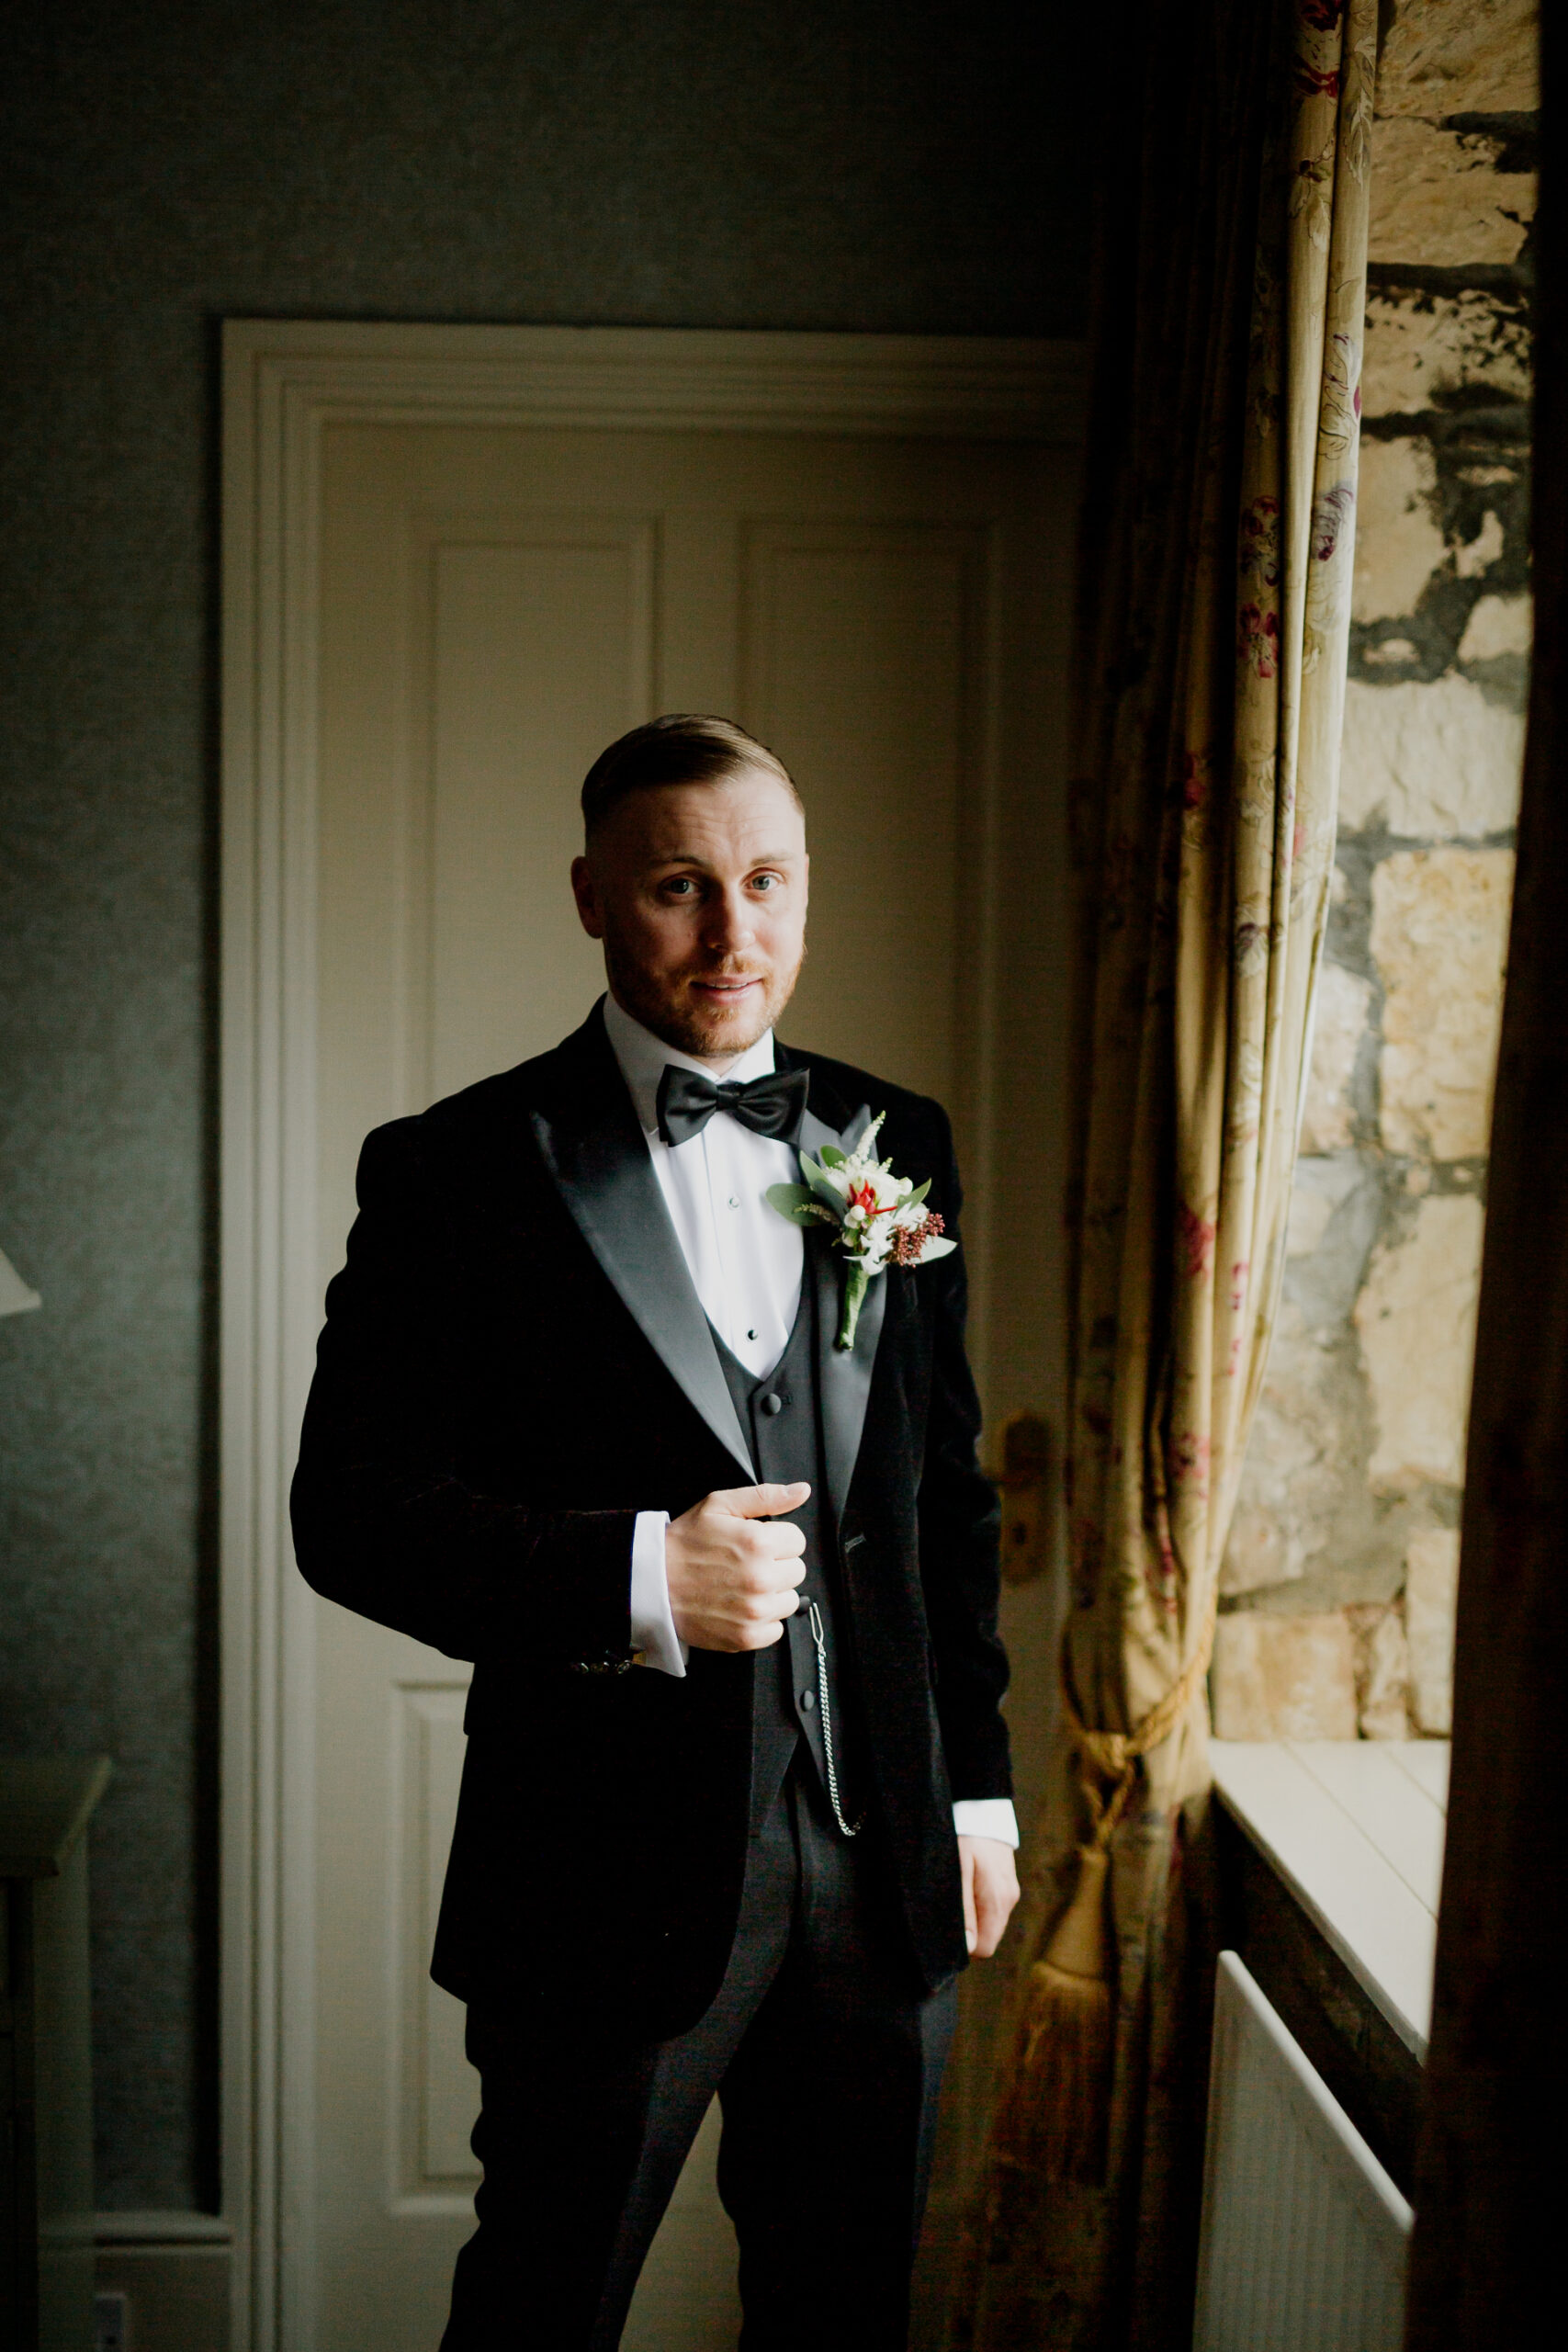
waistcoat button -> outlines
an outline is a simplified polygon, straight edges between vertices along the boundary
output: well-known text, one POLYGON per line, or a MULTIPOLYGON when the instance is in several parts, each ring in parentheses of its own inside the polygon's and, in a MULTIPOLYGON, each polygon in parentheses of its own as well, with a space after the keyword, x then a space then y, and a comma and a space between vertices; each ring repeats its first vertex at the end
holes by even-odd
POLYGON ((763 1415, 770 1417, 775 1416, 783 1409, 783 1399, 778 1394, 770 1392, 762 1396, 760 1402, 760 1408, 763 1415))
POLYGON ((815 1691, 808 1688, 800 1692, 800 1703, 803 1709, 809 1711, 815 1708, 817 1702, 815 1691))

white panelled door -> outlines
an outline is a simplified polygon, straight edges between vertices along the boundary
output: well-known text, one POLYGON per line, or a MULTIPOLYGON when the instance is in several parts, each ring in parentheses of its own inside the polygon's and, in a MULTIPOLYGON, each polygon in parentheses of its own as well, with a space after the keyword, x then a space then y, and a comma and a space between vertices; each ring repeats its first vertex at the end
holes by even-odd
MULTIPOLYGON (((1034 1179, 1011 1171, 1017 1136, 1036 1152, 1063 1023, 1045 929, 1064 864, 1054 742, 1065 481, 1062 454, 1036 442, 814 431, 598 429, 454 416, 327 421, 321 447, 314 912, 317 1284, 341 1263, 358 1146, 368 1128, 548 1046, 582 1019, 601 986, 596 950, 579 932, 568 885, 581 776, 607 741, 660 709, 732 714, 792 765, 806 801, 814 874, 809 959, 784 1035, 942 1097, 954 1111, 971 1180, 978 1359, 993 1401, 1040 1403, 1055 1238, 998 1231, 1034 1179), (1007 993, 1016 973, 1031 976, 1026 1005, 1007 993)), ((425 1974, 462 1758, 463 1667, 327 1604, 313 1604, 313 1825, 315 2343, 325 2352, 434 2352, 476 2174, 468 2146, 478 2089, 462 2054, 462 2012, 425 1974)), ((645 2277, 626 2341, 645 2352, 705 2352, 736 2341, 733 2243, 714 2190, 712 2116, 645 2277)))

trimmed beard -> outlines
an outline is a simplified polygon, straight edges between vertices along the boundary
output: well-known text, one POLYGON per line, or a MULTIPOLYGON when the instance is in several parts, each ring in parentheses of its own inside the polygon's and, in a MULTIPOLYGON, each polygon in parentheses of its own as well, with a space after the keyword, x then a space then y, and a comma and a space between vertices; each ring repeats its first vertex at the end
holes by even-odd
POLYGON ((643 982, 639 967, 621 957, 616 944, 606 933, 604 943, 606 974, 613 992, 625 1010, 664 1044, 698 1060, 737 1060, 776 1023, 793 997, 805 959, 805 945, 794 972, 783 980, 775 972, 764 986, 764 997, 757 1024, 739 1042, 728 1042, 716 1048, 708 1033, 694 1020, 681 1018, 677 1011, 652 993, 643 982))

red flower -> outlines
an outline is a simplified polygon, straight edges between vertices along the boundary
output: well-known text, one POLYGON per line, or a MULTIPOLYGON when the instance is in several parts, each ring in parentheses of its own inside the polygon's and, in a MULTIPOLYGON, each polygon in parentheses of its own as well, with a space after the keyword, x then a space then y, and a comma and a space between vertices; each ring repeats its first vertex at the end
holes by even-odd
POLYGON ((862 1208, 869 1217, 877 1212, 877 1197, 874 1184, 868 1181, 851 1190, 847 1203, 849 1208, 862 1208))
POLYGON ((1205 805, 1208 789, 1204 770, 1207 764, 1207 754, 1189 750, 1185 755, 1182 780, 1182 799, 1185 809, 1194 813, 1205 805))
POLYGON ((1179 1236, 1184 1253, 1185 1272, 1189 1280, 1199 1280, 1209 1271, 1215 1235, 1215 1225, 1201 1217, 1184 1202, 1179 1204, 1178 1213, 1179 1236))
POLYGON ((1172 1449, 1172 1473, 1177 1483, 1196 1486, 1201 1492, 1206 1491, 1211 1454, 1211 1442, 1208 1436, 1196 1432, 1181 1432, 1175 1438, 1172 1449))
POLYGON ((1313 554, 1320 561, 1326 562, 1334 557, 1342 526, 1355 505, 1355 492, 1347 482, 1333 486, 1314 501, 1312 518, 1313 554))
POLYGON ((1239 561, 1243 575, 1255 571, 1265 585, 1277 585, 1280 576, 1280 502, 1271 495, 1258 495, 1243 512, 1240 522, 1239 561))
POLYGON ((944 1220, 937 1212, 927 1212, 917 1225, 906 1227, 896 1227, 892 1237, 891 1258, 894 1263, 903 1266, 919 1265, 925 1246, 929 1241, 941 1236, 944 1229, 944 1220))
POLYGON ((1269 680, 1276 674, 1278 663, 1279 619, 1273 612, 1262 612, 1257 605, 1249 604, 1241 606, 1238 616, 1238 658, 1249 662, 1260 679, 1269 680))

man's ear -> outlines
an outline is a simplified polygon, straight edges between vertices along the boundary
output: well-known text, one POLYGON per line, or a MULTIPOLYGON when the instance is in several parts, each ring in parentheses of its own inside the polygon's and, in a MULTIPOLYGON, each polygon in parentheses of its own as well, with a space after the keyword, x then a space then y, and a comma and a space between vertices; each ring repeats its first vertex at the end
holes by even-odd
POLYGON ((573 860, 570 871, 571 885, 581 922, 589 937, 598 940, 604 937, 604 924, 595 879, 589 859, 582 854, 573 860))

